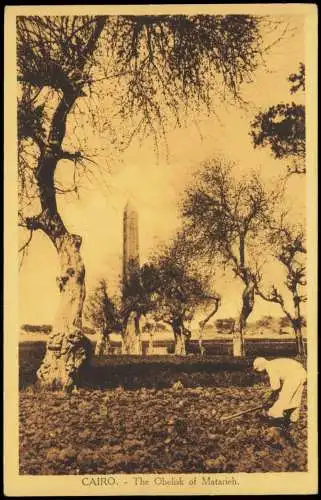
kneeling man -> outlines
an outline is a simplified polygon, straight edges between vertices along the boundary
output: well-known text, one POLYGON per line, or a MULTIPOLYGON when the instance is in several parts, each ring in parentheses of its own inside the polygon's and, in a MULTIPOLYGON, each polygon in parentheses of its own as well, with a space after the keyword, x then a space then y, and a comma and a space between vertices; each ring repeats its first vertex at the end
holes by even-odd
POLYGON ((297 422, 299 418, 303 389, 307 378, 307 374, 302 364, 295 360, 287 358, 279 358, 269 361, 262 357, 254 359, 253 369, 260 372, 266 371, 269 377, 271 389, 268 400, 278 395, 277 399, 268 411, 268 416, 274 419, 282 419, 288 417, 291 422, 297 422))

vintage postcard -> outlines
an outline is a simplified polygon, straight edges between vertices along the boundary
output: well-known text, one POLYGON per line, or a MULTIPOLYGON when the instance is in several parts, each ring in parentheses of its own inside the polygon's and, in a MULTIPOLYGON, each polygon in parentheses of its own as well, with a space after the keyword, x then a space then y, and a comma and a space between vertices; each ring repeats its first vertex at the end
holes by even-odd
POLYGON ((5 385, 4 436, 5 492, 7 496, 60 496, 317 494, 317 420, 317 10, 314 4, 263 4, 99 6, 10 6, 5 10, 5 150, 4 167, 5 221, 4 368, 5 385))

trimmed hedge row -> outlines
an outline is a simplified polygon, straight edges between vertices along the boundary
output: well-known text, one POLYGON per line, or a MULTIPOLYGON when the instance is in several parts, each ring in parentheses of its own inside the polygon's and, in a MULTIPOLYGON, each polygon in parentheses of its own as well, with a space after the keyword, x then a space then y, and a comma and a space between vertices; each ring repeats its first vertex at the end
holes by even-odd
POLYGON ((185 358, 176 358, 173 363, 171 357, 162 356, 157 360, 149 360, 143 359, 139 360, 119 360, 119 365, 109 358, 95 359, 81 370, 79 383, 81 387, 106 388, 113 388, 121 386, 127 389, 136 389, 140 387, 163 389, 170 387, 179 380, 186 387, 209 386, 216 386, 225 387, 233 385, 240 386, 249 386, 261 381, 262 377, 253 371, 248 361, 231 362, 231 360, 225 361, 221 359, 211 359, 204 362, 200 358, 187 363, 185 358))
MULTIPOLYGON (((223 355, 202 357, 197 355, 183 357, 170 355, 150 356, 105 356, 97 357, 93 356, 80 372, 78 385, 82 387, 99 388, 114 388, 120 386, 133 389, 141 387, 152 388, 163 388, 170 387, 179 379, 185 387, 208 386, 249 386, 261 382, 264 377, 252 371, 252 364, 254 356, 265 354, 267 358, 277 355, 293 355, 293 352, 281 352, 279 348, 279 352, 266 354, 266 352, 251 352, 246 359, 235 359, 230 356, 223 355)), ((22 342, 19 346, 19 387, 23 388, 37 381, 36 372, 39 367, 45 352, 45 342, 22 342)), ((263 347, 258 341, 254 342, 257 347, 263 347)))

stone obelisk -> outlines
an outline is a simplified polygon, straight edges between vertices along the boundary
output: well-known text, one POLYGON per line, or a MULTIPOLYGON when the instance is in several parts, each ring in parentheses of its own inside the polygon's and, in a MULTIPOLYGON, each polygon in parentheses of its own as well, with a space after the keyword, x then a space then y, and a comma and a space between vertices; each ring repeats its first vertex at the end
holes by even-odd
POLYGON ((139 245, 138 222, 138 214, 131 200, 129 200, 125 206, 123 218, 123 284, 125 285, 129 280, 132 274, 138 271, 139 267, 139 245))
MULTIPOLYGON (((130 199, 125 206, 123 220, 123 294, 124 304, 129 297, 135 297, 135 285, 140 265, 139 260, 139 246, 138 223, 138 214, 133 203, 130 199)), ((142 354, 142 345, 140 336, 139 317, 137 310, 130 310, 128 314, 126 325, 123 334, 122 354, 142 354)))

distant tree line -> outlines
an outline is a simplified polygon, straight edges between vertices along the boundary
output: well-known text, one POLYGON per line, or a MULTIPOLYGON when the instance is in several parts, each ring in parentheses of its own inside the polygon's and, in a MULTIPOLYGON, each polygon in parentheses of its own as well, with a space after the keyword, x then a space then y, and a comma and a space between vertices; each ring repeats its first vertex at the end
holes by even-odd
POLYGON ((41 325, 22 324, 20 328, 26 332, 39 333, 48 333, 52 331, 52 325, 45 324, 41 325))

